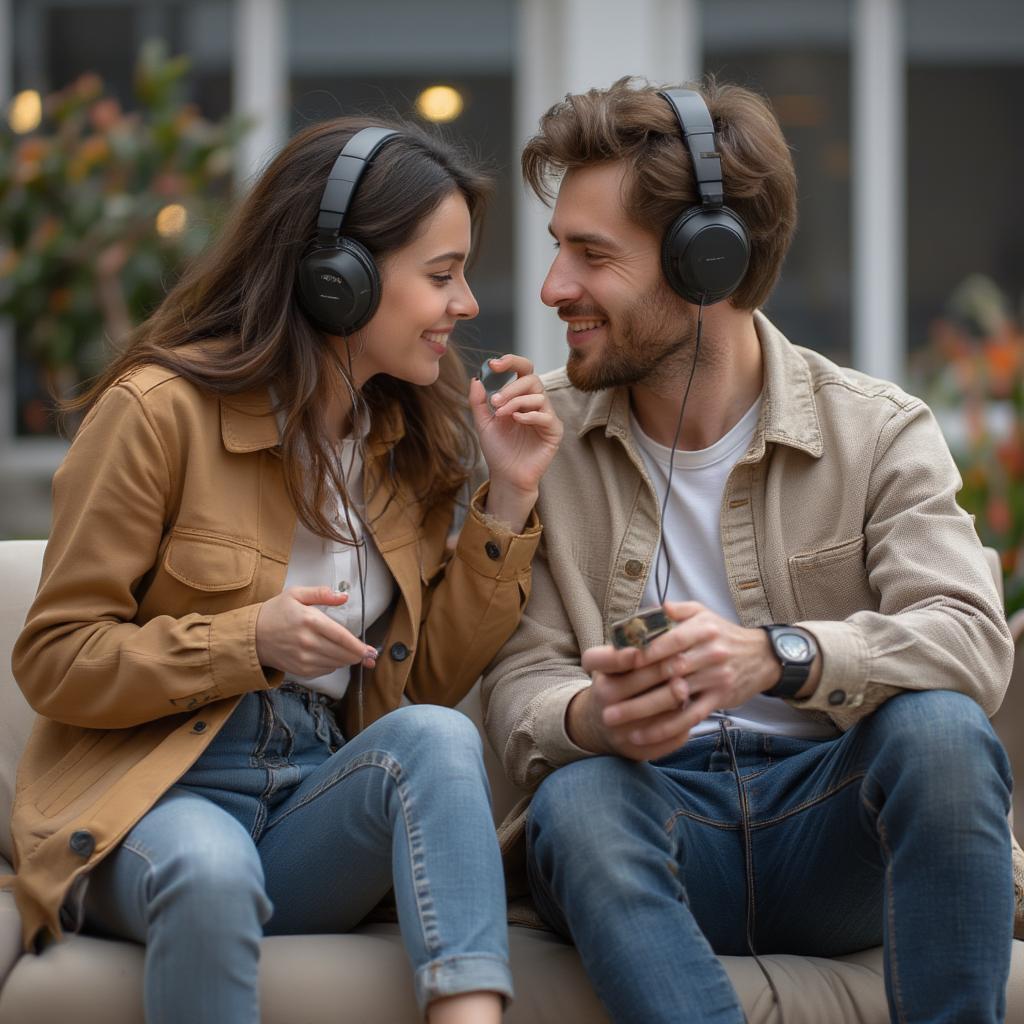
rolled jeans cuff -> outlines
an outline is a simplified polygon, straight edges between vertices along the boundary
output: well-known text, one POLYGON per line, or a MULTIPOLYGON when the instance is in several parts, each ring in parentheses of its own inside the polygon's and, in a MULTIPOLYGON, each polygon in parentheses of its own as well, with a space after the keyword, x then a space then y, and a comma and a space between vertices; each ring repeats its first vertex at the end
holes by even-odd
POLYGON ((415 973, 414 981, 416 998, 421 1011, 425 1013, 430 1003, 439 998, 473 992, 495 992, 502 996, 504 1006, 513 998, 512 976, 507 960, 491 954, 462 954, 438 958, 423 965, 415 973))

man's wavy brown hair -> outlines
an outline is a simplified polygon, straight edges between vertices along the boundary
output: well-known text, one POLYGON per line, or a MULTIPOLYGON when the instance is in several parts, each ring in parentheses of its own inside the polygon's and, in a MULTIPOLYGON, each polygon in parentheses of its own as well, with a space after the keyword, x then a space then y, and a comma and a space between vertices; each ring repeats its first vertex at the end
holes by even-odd
MULTIPOLYGON (((542 115, 538 133, 529 140, 521 156, 524 179, 541 199, 550 205, 557 193, 557 182, 566 171, 604 162, 625 161, 628 167, 624 205, 631 220, 662 238, 669 225, 683 210, 699 201, 690 159, 675 113, 658 92, 663 87, 625 76, 610 87, 567 96, 542 115)), ((777 280, 796 225, 797 187, 792 158, 778 123, 766 100, 745 88, 708 79, 699 84, 683 85, 702 94, 714 122, 723 171, 725 202, 746 224, 751 240, 751 259, 745 278, 729 301, 738 309, 752 310, 764 304, 777 280)))
MULTIPOLYGON (((475 232, 491 189, 490 179, 457 147, 420 127, 392 119, 344 117, 316 124, 295 135, 272 161, 240 204, 214 244, 193 263, 155 312, 130 335, 123 350, 81 396, 63 404, 64 411, 90 408, 108 387, 140 365, 157 364, 180 374, 205 392, 222 398, 255 389, 273 392, 283 416, 282 455, 288 493, 304 526, 322 536, 346 539, 326 514, 332 489, 347 494, 334 447, 337 439, 328 436, 323 416, 328 395, 344 386, 345 365, 333 346, 301 311, 295 282, 298 261, 315 238, 320 199, 329 172, 347 141, 359 130, 372 125, 393 128, 402 134, 381 149, 364 173, 344 225, 344 234, 363 243, 383 267, 385 293, 387 256, 409 243, 445 198, 458 192, 466 199, 475 232), (186 350, 183 346, 214 341, 218 343, 186 350)), ((381 416, 399 411, 406 431, 392 452, 390 471, 427 511, 456 497, 476 460, 477 447, 468 412, 468 379, 458 353, 451 347, 441 360, 439 379, 427 388, 381 374, 366 382, 360 394, 370 414, 371 438, 381 416)))

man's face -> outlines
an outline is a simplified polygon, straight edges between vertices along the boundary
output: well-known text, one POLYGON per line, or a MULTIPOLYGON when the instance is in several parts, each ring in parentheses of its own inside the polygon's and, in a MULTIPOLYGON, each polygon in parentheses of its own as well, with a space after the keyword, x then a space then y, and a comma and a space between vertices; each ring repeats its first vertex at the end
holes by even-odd
POLYGON ((563 178, 549 227, 558 250, 541 290, 542 301, 555 308, 567 325, 568 358, 567 371, 572 384, 585 391, 644 382, 656 377, 663 361, 681 348, 688 348, 695 322, 694 311, 665 284, 660 267, 660 238, 630 220, 622 203, 625 164, 614 162, 570 170, 563 178))

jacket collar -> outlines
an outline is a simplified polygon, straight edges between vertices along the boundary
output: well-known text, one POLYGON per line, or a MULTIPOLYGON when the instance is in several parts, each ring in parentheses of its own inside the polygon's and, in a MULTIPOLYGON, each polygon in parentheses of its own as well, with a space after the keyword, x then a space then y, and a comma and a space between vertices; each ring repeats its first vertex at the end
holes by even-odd
MULTIPOLYGON (((234 453, 247 453, 277 447, 280 443, 280 431, 270 395, 266 389, 261 388, 220 399, 222 443, 227 450, 234 453)), ((404 436, 405 423, 397 404, 393 404, 376 417, 367 444, 367 454, 371 456, 380 454, 390 449, 404 436)))
POLYGON ((220 403, 222 444, 230 453, 247 453, 275 447, 280 443, 280 434, 269 392, 263 388, 221 398, 220 403))
POLYGON ((754 323, 762 349, 764 368, 764 382, 761 414, 748 458, 762 458, 767 442, 786 445, 803 451, 817 459, 823 454, 824 445, 815 402, 815 389, 810 368, 800 351, 759 311, 755 311, 754 323))
MULTIPOLYGON (((755 328, 762 348, 764 377, 760 418, 745 461, 756 461, 763 457, 766 443, 771 442, 797 448, 816 458, 823 454, 823 441, 814 399, 814 388, 810 370, 801 354, 760 311, 754 313, 755 328)), ((579 437, 598 427, 604 427, 606 435, 624 438, 630 433, 629 391, 625 386, 594 392, 586 396, 579 437)))

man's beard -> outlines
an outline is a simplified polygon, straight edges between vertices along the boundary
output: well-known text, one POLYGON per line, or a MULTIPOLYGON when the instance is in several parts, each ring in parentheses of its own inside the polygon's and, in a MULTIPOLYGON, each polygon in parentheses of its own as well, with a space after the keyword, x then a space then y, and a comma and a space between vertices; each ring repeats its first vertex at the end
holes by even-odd
MULTIPOLYGON (((620 316, 617 330, 613 333, 611 320, 606 318, 608 339, 603 348, 592 353, 570 349, 566 369, 570 382, 581 391, 590 392, 618 386, 629 386, 647 382, 675 370, 668 364, 674 354, 692 348, 696 321, 682 303, 665 294, 664 286, 659 284, 651 292, 637 300, 620 316)), ((595 311, 563 310, 566 315, 586 315, 595 311)))

